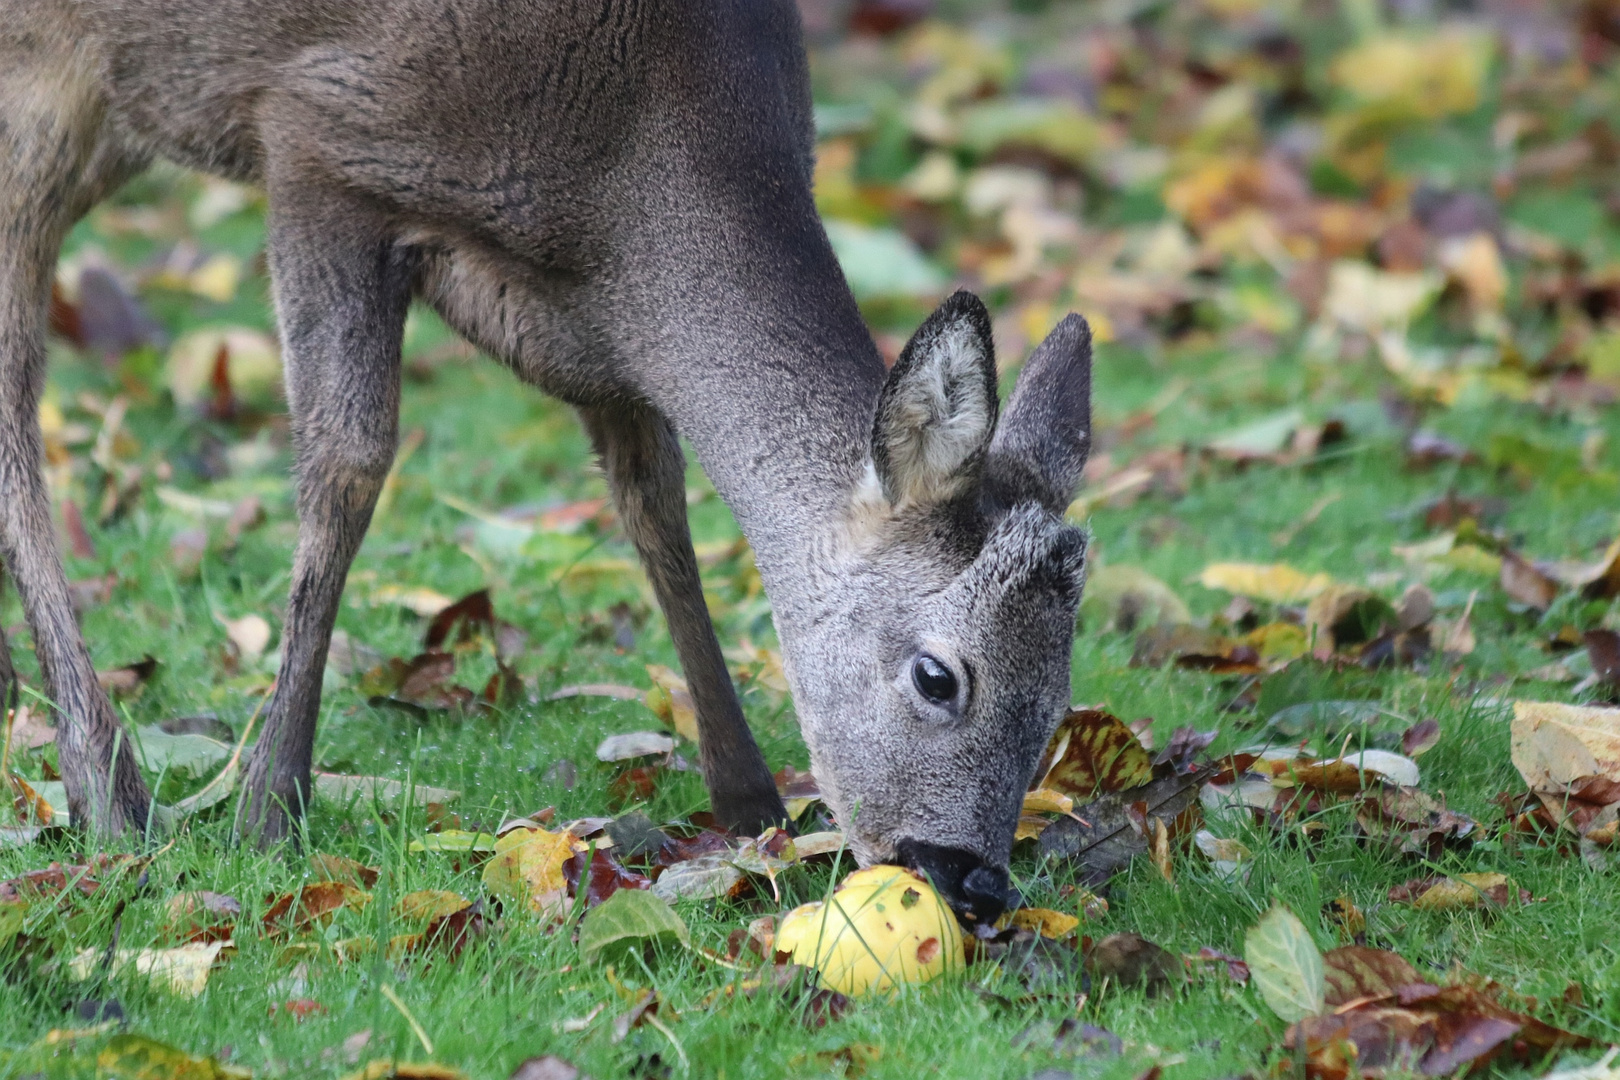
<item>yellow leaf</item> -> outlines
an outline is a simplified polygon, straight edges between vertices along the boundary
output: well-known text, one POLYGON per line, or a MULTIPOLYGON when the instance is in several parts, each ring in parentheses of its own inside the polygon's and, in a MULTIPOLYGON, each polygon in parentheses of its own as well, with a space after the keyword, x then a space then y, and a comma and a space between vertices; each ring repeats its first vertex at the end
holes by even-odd
POLYGON ((472 902, 454 892, 443 890, 424 890, 406 894, 396 903, 395 914, 402 919, 426 921, 460 912, 472 906, 472 902))
POLYGON ((1438 253, 1438 261, 1452 279, 1461 287, 1475 311, 1495 311, 1499 309, 1508 291, 1508 278, 1497 243, 1489 232, 1477 232, 1465 238, 1455 238, 1442 243, 1438 253))
POLYGON ((1062 939, 1074 933, 1080 923, 1080 919, 1072 915, 1050 909, 1038 908, 1024 908, 1013 911, 1006 919, 1012 927, 1032 931, 1052 939, 1062 939))
POLYGON ((1262 661, 1268 664, 1287 663, 1304 656, 1309 650, 1307 633, 1304 628, 1295 624, 1278 622, 1259 626, 1240 639, 1259 653, 1262 661))
POLYGON ((1482 906, 1503 897, 1503 903, 1518 899, 1517 887, 1507 875, 1500 873, 1464 873, 1438 881, 1412 900, 1413 909, 1438 911, 1482 906))
POLYGON ((699 732, 694 704, 686 680, 665 665, 649 664, 645 668, 654 685, 644 699, 649 708, 682 737, 694 743, 699 742, 699 732))
MULTIPOLYGON (((182 997, 197 997, 203 992, 213 968, 223 952, 234 952, 234 943, 228 941, 190 944, 168 949, 118 949, 114 957, 111 971, 116 974, 132 965, 138 973, 147 977, 153 986, 182 997)), ((98 972, 105 956, 105 949, 84 949, 69 962, 69 969, 75 980, 86 981, 98 972)))
POLYGON ((1097 792, 1118 792, 1145 784, 1152 779, 1152 759, 1128 726, 1110 714, 1094 709, 1078 709, 1068 713, 1061 722, 1042 759, 1051 763, 1044 770, 1039 787, 1073 798, 1089 798, 1097 792))
POLYGON ((1294 604, 1309 600, 1333 585, 1331 577, 1324 573, 1307 574, 1285 564, 1216 563, 1206 567, 1200 576, 1200 583, 1206 587, 1268 602, 1294 604))
POLYGON ((13 790, 13 801, 18 817, 24 825, 33 824, 48 826, 52 824, 56 815, 55 808, 27 782, 21 778, 13 775, 5 776, 13 790))
POLYGON ((1072 798, 1059 792, 1044 788, 1039 788, 1025 793, 1022 813, 1029 814, 1049 813, 1056 814, 1066 814, 1073 811, 1074 803, 1072 798))
POLYGON ((1436 117, 1473 110, 1478 104, 1494 48, 1488 36, 1471 32, 1450 31, 1426 37, 1387 35, 1374 37, 1339 56, 1330 67, 1333 80, 1366 104, 1385 106, 1385 116, 1436 117))
POLYGON ((497 839, 495 853, 485 865, 481 880, 492 894, 504 900, 527 904, 531 911, 543 917, 560 918, 568 913, 567 885, 563 870, 564 864, 578 851, 585 850, 586 845, 569 831, 551 832, 544 830, 515 829, 497 839))
POLYGON ((1532 790, 1561 793, 1587 779, 1601 778, 1620 783, 1620 709, 1587 707, 1547 702, 1516 701, 1511 730, 1511 753, 1513 763, 1532 790))

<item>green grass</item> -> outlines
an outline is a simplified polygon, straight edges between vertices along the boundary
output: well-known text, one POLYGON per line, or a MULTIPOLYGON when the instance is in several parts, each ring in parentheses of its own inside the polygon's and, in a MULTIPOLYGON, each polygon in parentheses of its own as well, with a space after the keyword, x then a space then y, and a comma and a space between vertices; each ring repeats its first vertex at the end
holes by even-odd
MULTIPOLYGON (((328 1051, 362 1028, 374 1032, 367 1056, 424 1057, 405 1019, 379 992, 392 985, 434 1042, 436 1059, 494 1078, 528 1055, 557 1052, 598 1076, 627 1075, 649 1056, 678 1060, 662 1034, 644 1027, 615 1045, 608 1022, 621 1002, 604 969, 581 964, 571 941, 515 914, 456 962, 278 962, 279 947, 248 932, 200 999, 180 1002, 132 977, 77 987, 60 974, 0 985, 0 1044, 17 1047, 70 1022, 61 1007, 83 996, 117 995, 137 1032, 277 1075, 338 1076, 346 1067, 328 1051), (271 1004, 311 996, 328 1010, 301 1023, 267 1015, 271 1004), (564 1034, 560 1022, 609 1004, 587 1031, 564 1034)), ((629 655, 595 642, 590 623, 618 600, 649 610, 643 588, 626 575, 553 586, 558 570, 581 559, 631 556, 618 536, 500 557, 457 541, 466 517, 436 499, 446 493, 486 507, 602 493, 568 414, 483 361, 449 366, 406 390, 403 425, 427 430, 390 513, 377 524, 354 568, 359 581, 432 586, 450 596, 491 584, 499 613, 531 635, 522 674, 539 693, 582 680, 646 684, 642 664, 675 662, 662 622, 650 617, 629 655)), ((1388 887, 1429 869, 1363 849, 1331 814, 1323 842, 1309 849, 1255 830, 1244 837, 1258 855, 1247 884, 1218 880, 1195 855, 1178 855, 1174 887, 1140 863, 1115 883, 1110 914, 1089 935, 1135 929, 1178 953, 1208 945, 1240 953, 1243 932, 1275 898, 1308 915, 1343 894, 1367 911, 1371 938, 1434 970, 1460 964, 1543 1000, 1559 1000, 1570 980, 1582 984, 1585 1004, 1550 1014, 1600 1039, 1620 1039, 1620 894, 1612 878, 1545 848, 1504 848, 1492 829, 1470 850, 1443 858, 1444 870, 1507 870, 1541 902, 1501 913, 1417 913, 1384 902, 1388 887)), ((1357 431, 1343 453, 1310 468, 1214 470, 1177 503, 1151 498, 1092 517, 1101 558, 1144 565, 1176 586, 1205 615, 1224 599, 1182 582, 1215 558, 1284 559, 1352 581, 1402 565, 1388 550, 1422 531, 1390 514, 1450 485, 1509 497, 1507 527, 1541 555, 1575 554, 1617 527, 1612 498, 1600 485, 1519 488, 1478 467, 1459 475, 1405 473, 1394 439, 1357 431), (1271 537, 1329 492, 1343 495, 1282 550, 1271 537)), ((860 1041, 885 1050, 867 1075, 1025 1076, 1050 1056, 1011 1047, 1024 1028, 1075 1013, 1082 987, 1019 1004, 994 1004, 967 979, 861 1004, 850 1017, 814 1032, 797 1023, 792 1002, 738 997, 702 1006, 736 976, 686 953, 617 975, 627 985, 654 985, 681 1019, 669 1025, 699 1076, 818 1075, 816 1053, 860 1041)), ((283 460, 255 478, 198 490, 228 496, 247 483, 266 493, 272 520, 232 554, 212 553, 195 579, 179 580, 168 559, 167 536, 185 521, 148 498, 129 520, 95 534, 99 558, 71 564, 75 578, 116 569, 121 579, 112 601, 88 611, 83 626, 101 667, 153 652, 165 665, 156 681, 124 710, 132 725, 211 710, 239 729, 255 705, 262 680, 222 674, 223 631, 211 615, 278 611, 294 539, 283 460)), ((374 707, 340 682, 328 689, 316 755, 321 766, 460 788, 462 817, 486 824, 553 804, 562 818, 604 812, 610 771, 591 755, 601 736, 649 724, 639 704, 586 699, 527 705, 499 718, 426 719, 374 707), (542 779, 548 765, 564 756, 579 765, 580 783, 567 791, 542 779)), ((1396 712, 1440 720, 1444 738, 1425 762, 1425 787, 1488 824, 1495 793, 1515 788, 1504 715, 1490 698, 1557 687, 1509 687, 1503 679, 1543 661, 1527 616, 1511 612, 1493 586, 1459 576, 1435 583, 1443 604, 1456 608, 1474 589, 1480 648, 1459 672, 1365 674, 1350 690, 1324 670, 1307 671, 1269 701, 1375 695, 1396 712)), ((1220 1076, 1254 1066, 1281 1029, 1253 993, 1211 977, 1168 999, 1115 990, 1085 1000, 1080 1014, 1128 1040, 1125 1059, 1086 1066, 1102 1076, 1135 1074, 1151 1060, 1175 1062, 1178 1077, 1220 1076)), ((78 905, 59 933, 76 948, 106 942, 114 902, 125 897, 122 946, 164 944, 165 902, 176 890, 206 888, 240 897, 249 926, 267 898, 295 887, 307 874, 302 859, 232 849, 224 820, 196 824, 153 860, 145 893, 122 888, 78 905)), ((1130 718, 1152 716, 1161 735, 1179 724, 1222 727, 1222 746, 1239 745, 1259 715, 1221 712, 1237 687, 1202 673, 1129 669, 1129 638, 1086 632, 1075 643, 1074 695, 1130 718)), ((480 894, 476 871, 404 848, 424 827, 419 815, 317 804, 309 844, 383 869, 376 902, 361 914, 344 913, 326 934, 390 936, 408 929, 387 914, 391 897, 426 887, 480 894)), ((1192 357, 1152 363, 1107 347, 1099 355, 1097 401, 1106 425, 1181 370, 1199 382, 1187 405, 1173 406, 1149 442, 1229 425, 1264 409, 1265 388, 1310 376, 1295 365, 1236 365, 1223 381, 1200 370, 1219 361, 1192 357), (1208 388, 1218 385, 1244 404, 1219 407, 1208 388)), ((1493 407, 1443 418, 1463 438, 1510 429, 1555 449, 1578 448, 1583 431, 1540 419, 1529 407, 1493 407)), ((359 605, 352 585, 339 626, 386 654, 409 655, 422 632, 414 618, 359 605)), ((789 704, 756 689, 744 701, 772 766, 806 763, 789 704)), ((762 604, 738 599, 734 566, 711 574, 723 639, 770 640, 762 604)), ((683 907, 701 944, 722 949, 726 932, 778 907, 767 899, 683 907)), ((647 809, 655 819, 680 819, 705 805, 695 774, 670 774, 647 809)), ((1065 871, 1021 853, 1014 871, 1031 902, 1058 906, 1065 871)), ((0 873, 17 873, 78 850, 72 843, 0 852, 0 873)), ((723 507, 709 498, 694 513, 699 542, 735 535, 723 507)), ((784 904, 821 895, 832 870, 789 872, 784 904)), ((71 359, 58 367, 63 384, 106 385, 107 373, 71 359)), ((178 438, 178 421, 153 408, 151 439, 178 438)), ((1611 413, 1602 422, 1614 446, 1620 427, 1611 413)), ((987 981, 1016 998, 1010 978, 987 981)))

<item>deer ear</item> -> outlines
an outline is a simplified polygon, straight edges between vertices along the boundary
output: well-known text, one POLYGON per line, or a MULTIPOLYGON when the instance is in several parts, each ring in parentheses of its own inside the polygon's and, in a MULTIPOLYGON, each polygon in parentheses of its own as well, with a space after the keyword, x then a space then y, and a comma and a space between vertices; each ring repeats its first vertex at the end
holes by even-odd
POLYGON ((1059 515, 1066 509, 1079 484, 1091 444, 1091 411, 1090 404, 1092 343, 1090 327, 1079 314, 1070 314, 1053 330, 1025 364, 990 448, 986 469, 986 495, 992 503, 1004 508, 1033 499, 1059 515))
POLYGON ((901 353, 880 394, 871 442, 872 461, 884 494, 891 505, 938 503, 953 497, 977 484, 996 421, 998 405, 995 362, 989 313, 975 295, 964 291, 953 294, 924 322, 901 353))

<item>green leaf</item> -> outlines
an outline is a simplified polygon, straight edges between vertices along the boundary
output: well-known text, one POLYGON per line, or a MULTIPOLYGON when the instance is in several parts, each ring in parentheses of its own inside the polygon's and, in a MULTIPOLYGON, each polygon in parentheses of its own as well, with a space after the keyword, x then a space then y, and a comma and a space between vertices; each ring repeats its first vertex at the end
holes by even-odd
POLYGON ((9 947, 24 925, 28 905, 20 902, 0 903, 0 955, 9 947))
POLYGON ((1269 1007, 1283 1020, 1293 1022, 1321 1012, 1324 1007, 1325 989, 1323 959, 1316 944, 1299 918, 1285 907, 1275 904, 1245 936, 1245 957, 1255 983, 1269 1007))
POLYGON ((183 1051, 140 1035, 120 1034, 109 1040, 97 1056, 97 1076, 130 1080, 224 1080, 252 1075, 244 1070, 222 1065, 211 1058, 200 1059, 191 1057, 183 1051))
POLYGON ((683 920, 662 900, 647 891, 621 888, 600 905, 588 912, 582 922, 579 935, 581 954, 587 960, 595 959, 607 949, 672 936, 684 945, 690 942, 689 930, 683 920))
POLYGON ((835 253, 853 292, 860 299, 879 297, 929 295, 939 292, 947 282, 945 276, 906 235, 896 230, 874 228, 844 220, 828 219, 824 224, 835 253))
POLYGON ((162 772, 194 778, 208 776, 230 757, 233 749, 221 742, 200 734, 170 735, 156 725, 148 725, 137 730, 142 756, 147 769, 155 773, 162 772))

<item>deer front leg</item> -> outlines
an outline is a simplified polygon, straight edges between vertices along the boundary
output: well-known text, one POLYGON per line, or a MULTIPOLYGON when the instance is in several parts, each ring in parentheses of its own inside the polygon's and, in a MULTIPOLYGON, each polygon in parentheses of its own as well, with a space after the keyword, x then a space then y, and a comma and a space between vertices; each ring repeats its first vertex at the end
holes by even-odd
POLYGON ((752 834, 788 819, 769 770, 744 717, 705 604, 686 513, 684 453, 666 418, 649 408, 581 408, 581 416, 605 467, 619 516, 639 554, 664 613, 694 700, 700 737, 700 758, 713 813, 722 824, 752 834))
POLYGON ((417 256, 398 241, 379 214, 352 196, 277 183, 272 172, 269 246, 282 338, 298 480, 299 536, 283 633, 283 661, 262 734, 250 758, 237 819, 237 835, 265 848, 287 837, 300 822, 309 799, 313 747, 326 656, 348 569, 365 533, 397 444, 401 338, 417 256))

